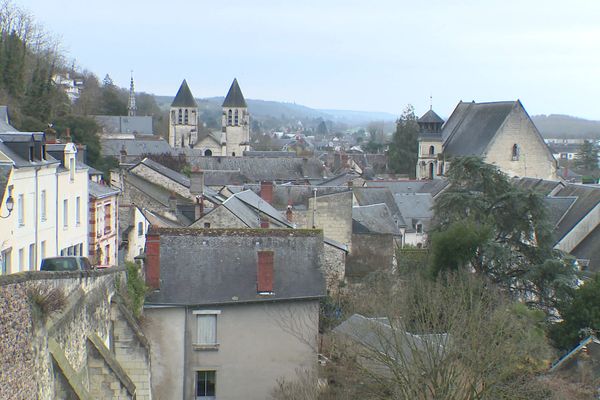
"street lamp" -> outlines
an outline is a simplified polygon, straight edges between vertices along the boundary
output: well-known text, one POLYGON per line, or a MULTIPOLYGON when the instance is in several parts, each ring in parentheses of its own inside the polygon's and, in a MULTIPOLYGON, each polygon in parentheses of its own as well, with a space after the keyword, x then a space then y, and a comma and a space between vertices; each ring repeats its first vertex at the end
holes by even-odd
POLYGON ((11 214, 14 207, 14 200, 12 196, 12 190, 10 190, 9 193, 9 195, 6 201, 6 208, 8 211, 8 215, 3 217, 3 216, 0 215, 0 218, 4 218, 2 219, 8 218, 11 214))

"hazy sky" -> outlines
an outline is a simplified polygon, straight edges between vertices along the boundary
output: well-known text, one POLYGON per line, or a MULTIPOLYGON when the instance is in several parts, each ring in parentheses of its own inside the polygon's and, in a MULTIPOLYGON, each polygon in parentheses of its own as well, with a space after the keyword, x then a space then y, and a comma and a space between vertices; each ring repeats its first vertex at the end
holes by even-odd
POLYGON ((459 100, 487 101, 521 99, 530 114, 559 113, 600 120, 600 1, 594 0, 483 0, 472 1, 432 0, 287 0, 162 0, 14 0, 17 4, 30 11, 45 28, 58 36, 69 56, 101 78, 108 72, 118 86, 128 86, 130 70, 134 71, 137 90, 173 96, 185 77, 195 97, 223 96, 235 76, 247 98, 294 102, 312 107, 391 112, 398 115, 407 103, 413 104, 418 114, 427 111, 432 93, 434 110, 447 117, 459 100))

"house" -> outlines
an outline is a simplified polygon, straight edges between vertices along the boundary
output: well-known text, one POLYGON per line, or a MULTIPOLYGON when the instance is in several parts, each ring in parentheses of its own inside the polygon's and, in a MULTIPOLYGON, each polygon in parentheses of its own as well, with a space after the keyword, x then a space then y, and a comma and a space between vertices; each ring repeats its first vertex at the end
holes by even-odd
POLYGON ((150 223, 141 209, 132 204, 126 204, 124 205, 120 202, 118 206, 119 224, 119 241, 118 255, 119 265, 121 265, 126 261, 135 261, 135 258, 142 255, 145 249, 145 236, 150 225, 150 223))
MULTIPOLYGON (((30 270, 37 270, 43 258, 61 255, 87 255, 88 247, 88 222, 86 212, 88 205, 88 168, 76 161, 77 148, 73 143, 57 144, 47 144, 44 133, 6 131, 0 134, 0 185, 2 202, 0 204, 0 253, 2 257, 2 273, 11 273, 30 270)), ((11 127, 6 120, 5 127, 11 127)))
POLYGON ((487 163, 494 165, 510 176, 557 179, 557 163, 520 100, 483 103, 468 102, 459 102, 449 119, 445 122, 431 109, 418 120, 419 128, 419 149, 416 171, 417 179, 438 179, 446 174, 449 168, 452 158, 473 155, 480 157, 487 163))
POLYGON ((107 266, 118 265, 118 228, 119 224, 118 203, 119 190, 107 186, 90 180, 88 183, 89 187, 89 249, 88 254, 94 265, 103 265, 107 266))
POLYGON ((262 400, 268 398, 278 378, 295 376, 295 370, 316 368, 319 302, 325 293, 325 284, 321 270, 323 239, 320 232, 266 229, 176 229, 151 227, 147 235, 145 269, 146 282, 153 290, 147 297, 144 307, 145 321, 144 330, 152 350, 152 388, 155 397, 193 399, 205 398, 262 400))

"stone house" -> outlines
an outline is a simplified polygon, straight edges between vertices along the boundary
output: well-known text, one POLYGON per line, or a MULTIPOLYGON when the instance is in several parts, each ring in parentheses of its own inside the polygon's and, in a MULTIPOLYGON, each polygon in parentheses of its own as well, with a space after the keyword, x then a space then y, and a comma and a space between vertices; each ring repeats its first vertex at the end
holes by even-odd
POLYGON ((325 293, 325 284, 321 270, 323 239, 319 232, 268 229, 159 229, 152 227, 147 235, 145 269, 147 284, 154 289, 147 297, 144 309, 146 321, 144 329, 152 350, 152 389, 155 397, 193 399, 205 398, 262 400, 268 398, 279 377, 294 377, 296 369, 316 368, 319 302, 325 293))
POLYGON ((120 191, 99 183, 89 180, 89 208, 88 212, 89 218, 89 250, 88 254, 94 265, 113 266, 118 264, 118 246, 119 240, 118 236, 119 216, 118 198, 120 191))
POLYGON ((418 120, 420 130, 419 139, 418 161, 416 167, 416 179, 439 179, 448 171, 452 158, 473 155, 481 157, 485 162, 494 165, 510 176, 556 179, 557 163, 520 100, 483 103, 460 102, 445 123, 434 111, 430 110, 418 120))
MULTIPOLYGON (((0 196, 2 201, 0 207, 0 234, 1 274, 39 269, 42 258, 61 255, 87 255, 88 247, 88 224, 86 211, 88 207, 88 168, 76 161, 77 148, 73 143, 57 144, 48 144, 44 132, 33 133, 12 131, 0 133, 0 196), (13 210, 9 212, 8 203, 13 203, 13 210)), ((4 123, 4 128, 10 128, 7 119, 4 123)))

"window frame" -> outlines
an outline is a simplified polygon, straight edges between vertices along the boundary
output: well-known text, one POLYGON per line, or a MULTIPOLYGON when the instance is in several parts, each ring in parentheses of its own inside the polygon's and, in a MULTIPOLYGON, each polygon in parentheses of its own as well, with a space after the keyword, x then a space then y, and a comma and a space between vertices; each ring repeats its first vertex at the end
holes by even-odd
POLYGON ((217 371, 213 369, 214 370, 197 370, 195 375, 195 398, 198 400, 212 400, 216 399, 216 379, 217 371), (212 393, 208 390, 207 385, 210 381, 209 378, 209 374, 213 375, 212 376, 212 393), (200 393, 201 391, 200 382, 205 382, 204 387, 202 391, 204 393, 200 393), (204 379, 201 380, 202 375, 204 375, 204 379))
POLYGON ((221 313, 221 310, 193 310, 192 314, 195 318, 196 327, 196 331, 194 336, 192 345, 195 350, 218 350, 220 344, 218 340, 218 317, 221 313), (200 332, 201 322, 203 318, 214 317, 214 326, 212 334, 214 338, 213 342, 200 343, 200 338, 201 334, 200 332))

